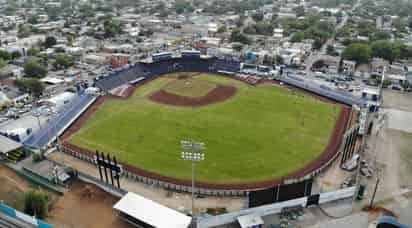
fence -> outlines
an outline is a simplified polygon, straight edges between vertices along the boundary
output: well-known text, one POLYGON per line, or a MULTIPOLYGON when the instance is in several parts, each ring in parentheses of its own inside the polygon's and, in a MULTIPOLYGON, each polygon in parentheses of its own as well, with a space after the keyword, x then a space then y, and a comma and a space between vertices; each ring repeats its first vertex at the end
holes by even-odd
MULTIPOLYGON (((172 183, 160 180, 139 175, 133 172, 128 171, 124 169, 122 175, 130 180, 143 183, 145 184, 159 187, 180 192, 191 192, 191 187, 172 183)), ((200 188, 196 187, 195 192, 196 194, 216 196, 245 196, 248 192, 245 190, 226 190, 214 189, 200 188)), ((71 149, 66 146, 63 146, 62 151, 81 160, 85 161, 94 165, 97 165, 92 155, 87 155, 83 153, 77 152, 71 149)))
POLYGON ((8 216, 19 220, 37 227, 40 228, 53 228, 53 226, 35 218, 6 205, 2 203, 0 203, 0 211, 8 216))

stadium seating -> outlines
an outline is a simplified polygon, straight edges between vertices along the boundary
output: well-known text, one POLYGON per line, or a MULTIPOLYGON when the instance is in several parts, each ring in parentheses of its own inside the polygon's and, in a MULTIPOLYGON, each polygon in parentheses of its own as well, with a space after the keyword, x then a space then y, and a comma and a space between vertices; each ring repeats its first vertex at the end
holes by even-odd
POLYGON ((86 93, 82 93, 77 95, 70 103, 65 106, 64 110, 61 110, 54 118, 50 120, 44 128, 35 133, 30 137, 24 141, 24 145, 35 148, 44 148, 55 137, 58 132, 62 132, 69 127, 72 122, 77 119, 77 117, 91 105, 96 98, 95 96, 86 93))
MULTIPOLYGON (((173 72, 195 72, 218 73, 223 73, 227 75, 238 75, 239 78, 250 84, 256 84, 261 80, 255 75, 249 75, 244 78, 239 74, 241 62, 232 58, 221 58, 215 57, 204 59, 195 56, 185 55, 185 57, 179 58, 173 58, 169 56, 159 58, 155 61, 151 63, 137 63, 124 69, 119 70, 108 75, 102 77, 95 82, 96 86, 105 91, 109 91, 115 88, 128 83, 138 83, 145 80, 135 80, 142 77, 148 79, 173 72)), ((324 96, 349 105, 356 104, 362 106, 365 102, 350 94, 328 88, 325 88, 315 83, 308 81, 290 72, 285 71, 283 75, 279 80, 290 85, 324 96)))
POLYGON ((136 82, 136 79, 143 77, 148 79, 169 73, 178 71, 185 72, 206 72, 215 73, 220 71, 237 73, 240 68, 240 62, 232 59, 219 59, 215 57, 214 58, 202 59, 195 56, 191 57, 186 55, 184 58, 170 58, 158 59, 154 62, 150 63, 139 63, 129 66, 129 68, 119 70, 108 75, 102 77, 95 82, 95 85, 104 91, 109 91, 124 84, 132 82, 136 82))

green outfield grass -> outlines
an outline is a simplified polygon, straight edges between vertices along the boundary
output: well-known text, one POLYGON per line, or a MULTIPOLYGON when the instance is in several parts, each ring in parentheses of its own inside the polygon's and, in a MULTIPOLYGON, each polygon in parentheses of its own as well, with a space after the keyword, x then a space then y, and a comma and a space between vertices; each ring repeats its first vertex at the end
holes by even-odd
POLYGON ((169 93, 170 93, 182 96, 191 97, 199 97, 207 95, 209 92, 216 88, 216 83, 209 82, 209 81, 194 79, 181 79, 179 80, 175 80, 169 83, 165 86, 162 89, 169 93))
POLYGON ((266 180, 283 176, 303 167, 318 157, 325 149, 340 110, 339 106, 324 103, 311 97, 292 93, 286 89, 265 85, 254 87, 229 78, 207 74, 196 75, 196 80, 230 85, 238 87, 238 92, 230 99, 220 103, 197 108, 168 106, 152 102, 147 96, 174 81, 174 76, 161 77, 138 88, 129 100, 110 100, 102 105, 93 117, 75 134, 68 140, 72 143, 91 150, 97 150, 115 155, 117 159, 137 167, 156 173, 172 177, 190 179, 191 175, 190 162, 181 160, 180 140, 192 140, 206 142, 206 160, 198 164, 196 170, 197 180, 214 183, 242 183, 266 180))

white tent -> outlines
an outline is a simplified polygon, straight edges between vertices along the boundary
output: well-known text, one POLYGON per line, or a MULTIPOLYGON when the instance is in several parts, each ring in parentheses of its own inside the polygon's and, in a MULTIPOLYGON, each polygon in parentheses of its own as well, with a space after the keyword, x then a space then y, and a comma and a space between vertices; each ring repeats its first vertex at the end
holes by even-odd
POLYGON ((129 192, 119 201, 113 206, 114 209, 141 222, 157 228, 186 228, 190 225, 191 221, 191 217, 181 213, 162 205, 138 195, 131 192, 129 192))

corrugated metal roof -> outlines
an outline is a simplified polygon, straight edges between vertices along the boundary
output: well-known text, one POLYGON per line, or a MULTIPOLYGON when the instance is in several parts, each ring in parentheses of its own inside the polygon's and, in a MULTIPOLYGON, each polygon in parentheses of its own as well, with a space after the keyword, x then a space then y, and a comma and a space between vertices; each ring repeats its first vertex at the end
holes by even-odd
POLYGON ((22 147, 22 144, 8 138, 2 135, 0 135, 0 153, 4 154, 9 152, 13 151, 22 147))

